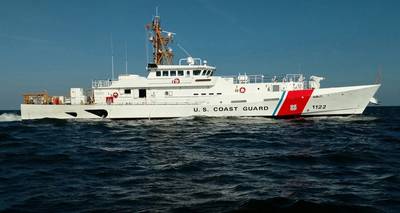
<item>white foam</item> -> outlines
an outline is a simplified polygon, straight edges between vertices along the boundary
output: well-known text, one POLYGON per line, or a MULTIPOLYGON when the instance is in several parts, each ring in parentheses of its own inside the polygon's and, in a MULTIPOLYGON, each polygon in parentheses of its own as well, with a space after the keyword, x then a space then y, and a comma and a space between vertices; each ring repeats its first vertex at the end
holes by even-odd
POLYGON ((11 113, 2 113, 4 114, 0 114, 0 122, 6 122, 17 121, 21 121, 21 116, 17 114, 11 113))

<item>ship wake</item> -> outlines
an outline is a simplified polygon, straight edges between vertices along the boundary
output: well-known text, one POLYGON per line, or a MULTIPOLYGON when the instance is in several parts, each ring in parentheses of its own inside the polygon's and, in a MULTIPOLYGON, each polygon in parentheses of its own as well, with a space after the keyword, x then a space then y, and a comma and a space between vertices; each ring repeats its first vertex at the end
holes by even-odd
POLYGON ((0 122, 6 122, 21 121, 21 116, 15 113, 2 113, 4 114, 0 114, 0 122))

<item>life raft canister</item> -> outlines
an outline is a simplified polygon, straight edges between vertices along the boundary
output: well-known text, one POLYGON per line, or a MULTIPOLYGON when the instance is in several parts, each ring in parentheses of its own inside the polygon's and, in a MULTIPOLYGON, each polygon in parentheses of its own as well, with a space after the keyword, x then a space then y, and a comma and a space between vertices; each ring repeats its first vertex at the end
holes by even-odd
POLYGON ((245 93, 246 92, 246 88, 244 87, 242 87, 239 89, 240 93, 245 93))
POLYGON ((113 95, 114 98, 118 98, 119 94, 116 92, 114 92, 113 95))
POLYGON ((175 78, 172 82, 174 84, 179 84, 180 83, 180 79, 179 78, 175 78))

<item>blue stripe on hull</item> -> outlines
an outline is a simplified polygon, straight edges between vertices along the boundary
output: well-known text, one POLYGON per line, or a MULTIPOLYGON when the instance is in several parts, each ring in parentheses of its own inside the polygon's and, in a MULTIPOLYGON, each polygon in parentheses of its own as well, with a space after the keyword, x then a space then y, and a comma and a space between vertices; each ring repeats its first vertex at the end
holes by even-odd
POLYGON ((275 115, 277 112, 277 111, 281 104, 284 98, 286 92, 285 90, 282 94, 282 95, 278 103, 278 104, 275 109, 272 115, 275 116, 275 115))

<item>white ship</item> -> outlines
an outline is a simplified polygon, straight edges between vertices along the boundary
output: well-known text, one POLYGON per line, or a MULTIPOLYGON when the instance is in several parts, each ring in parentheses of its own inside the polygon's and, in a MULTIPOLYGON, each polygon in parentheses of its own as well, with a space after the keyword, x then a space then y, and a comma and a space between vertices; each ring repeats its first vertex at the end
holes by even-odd
POLYGON ((161 29, 159 16, 155 16, 151 24, 147 25, 150 40, 153 47, 153 63, 147 65, 148 76, 144 77, 136 75, 119 75, 117 79, 92 81, 92 87, 89 91, 82 88, 71 88, 69 97, 61 96, 49 96, 47 92, 24 94, 24 102, 21 106, 21 119, 40 119, 45 118, 68 119, 148 119, 171 118, 195 116, 209 116, 213 117, 226 116, 296 117, 301 116, 342 115, 362 114, 370 101, 375 102, 374 96, 381 84, 342 87, 320 88, 320 81, 325 78, 315 76, 311 76, 308 81, 302 74, 288 74, 280 77, 274 76, 269 77, 262 75, 242 75, 227 77, 217 76, 215 67, 208 65, 206 61, 191 57, 180 59, 178 64, 173 64, 173 52, 167 45, 172 41, 174 34, 161 29))

